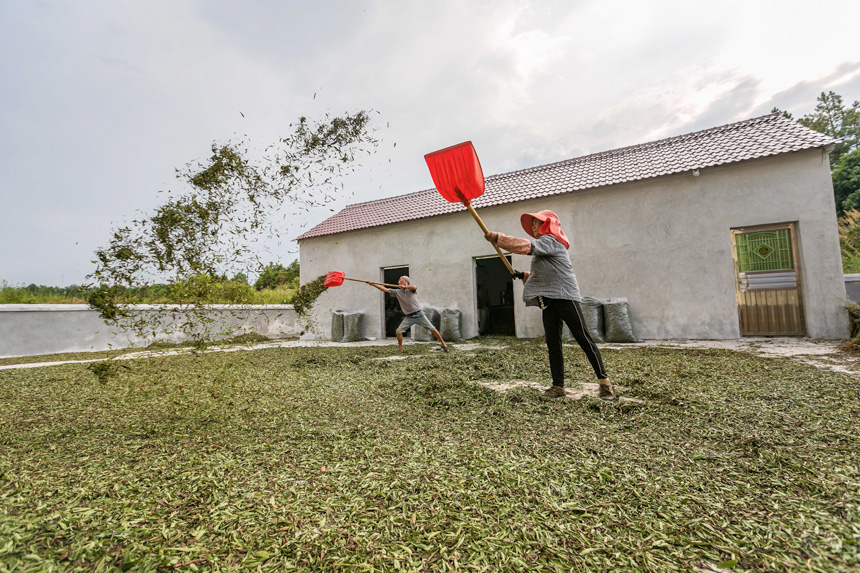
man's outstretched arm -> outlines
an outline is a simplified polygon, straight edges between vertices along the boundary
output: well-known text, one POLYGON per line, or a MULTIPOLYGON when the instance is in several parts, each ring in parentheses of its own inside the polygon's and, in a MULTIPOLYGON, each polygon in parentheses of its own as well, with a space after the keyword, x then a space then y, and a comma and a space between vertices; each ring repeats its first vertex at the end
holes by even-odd
POLYGON ((374 283, 367 283, 370 284, 376 288, 390 295, 391 293, 389 289, 385 287, 383 287, 374 283))

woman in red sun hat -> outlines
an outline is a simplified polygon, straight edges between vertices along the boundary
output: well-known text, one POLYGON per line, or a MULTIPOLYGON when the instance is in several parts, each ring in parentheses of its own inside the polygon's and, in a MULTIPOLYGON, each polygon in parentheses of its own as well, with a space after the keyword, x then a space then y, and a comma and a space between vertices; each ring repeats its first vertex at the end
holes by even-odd
POLYGON ((585 353, 599 381, 599 397, 604 400, 613 400, 615 395, 604 366, 600 352, 585 326, 581 306, 581 296, 568 252, 570 243, 561 228, 559 218, 553 211, 545 210, 535 213, 527 213, 520 216, 523 229, 535 239, 523 239, 489 231, 485 236, 486 240, 512 253, 532 256, 531 269, 522 278, 524 282, 523 299, 527 306, 537 306, 541 309, 553 385, 542 394, 547 397, 556 398, 565 397, 564 380, 564 360, 562 348, 562 336, 563 324, 567 324, 576 341, 585 353))

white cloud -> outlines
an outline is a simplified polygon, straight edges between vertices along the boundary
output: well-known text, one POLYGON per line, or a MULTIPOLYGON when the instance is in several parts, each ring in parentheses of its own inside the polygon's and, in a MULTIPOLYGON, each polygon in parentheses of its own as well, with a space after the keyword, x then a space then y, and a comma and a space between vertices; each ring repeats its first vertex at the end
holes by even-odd
MULTIPOLYGON (((107 240, 110 223, 158 203, 158 190, 176 186, 172 169, 206 154, 211 141, 244 134, 260 145, 276 139, 297 116, 370 108, 380 111, 383 145, 378 156, 365 162, 369 169, 349 179, 348 191, 335 206, 420 190, 432 186, 422 159, 425 152, 468 139, 475 141, 487 175, 719 125, 765 113, 775 105, 801 115, 810 111, 822 89, 836 89, 850 101, 860 98, 860 68, 855 41, 860 2, 837 0, 824 5, 798 0, 717 0, 705 4, 679 0, 599 1, 541 0, 441 0, 433 2, 375 0, 329 3, 193 1, 118 2, 103 0, 73 3, 55 1, 0 4, 0 72, 5 79, 0 104, 0 192, 7 207, 0 215, 0 244, 28 236, 26 248, 0 251, 0 278, 20 282, 80 281, 94 249, 107 240), (57 223, 65 218, 83 221, 83 225, 57 223), (79 242, 74 250, 56 248, 79 242)), ((332 213, 326 209, 312 212, 304 223, 313 225, 332 213)), ((285 235, 296 236, 301 223, 285 221, 285 235)))

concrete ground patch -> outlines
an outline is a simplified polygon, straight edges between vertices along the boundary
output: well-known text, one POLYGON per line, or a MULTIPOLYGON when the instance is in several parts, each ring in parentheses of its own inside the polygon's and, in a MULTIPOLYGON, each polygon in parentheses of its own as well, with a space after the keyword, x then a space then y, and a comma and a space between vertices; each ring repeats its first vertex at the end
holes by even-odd
POLYGON ((798 337, 746 337, 741 339, 723 340, 651 340, 638 343, 600 345, 601 349, 623 350, 633 348, 663 348, 684 350, 693 348, 730 350, 749 353, 769 358, 784 357, 825 370, 843 373, 860 380, 860 357, 839 350, 842 340, 823 340, 798 337))
MULTIPOLYGON (((478 383, 495 391, 504 392, 520 387, 532 388, 543 391, 547 386, 538 382, 523 380, 513 380, 502 382, 489 382, 479 381, 478 383)), ((577 401, 589 396, 598 398, 599 385, 596 383, 583 383, 576 387, 568 387, 566 390, 566 398, 577 401)), ((643 404, 646 402, 636 398, 621 396, 620 394, 629 389, 622 386, 614 386, 616 393, 618 396, 617 400, 621 402, 626 402, 643 404)))

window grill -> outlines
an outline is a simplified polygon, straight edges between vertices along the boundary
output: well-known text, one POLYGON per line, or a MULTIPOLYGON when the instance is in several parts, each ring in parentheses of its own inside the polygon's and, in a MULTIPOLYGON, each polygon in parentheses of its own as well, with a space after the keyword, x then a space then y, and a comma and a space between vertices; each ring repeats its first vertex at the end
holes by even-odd
POLYGON ((789 270, 794 270, 790 231, 786 229, 779 230, 738 234, 736 240, 739 272, 743 273, 747 272, 789 270))

